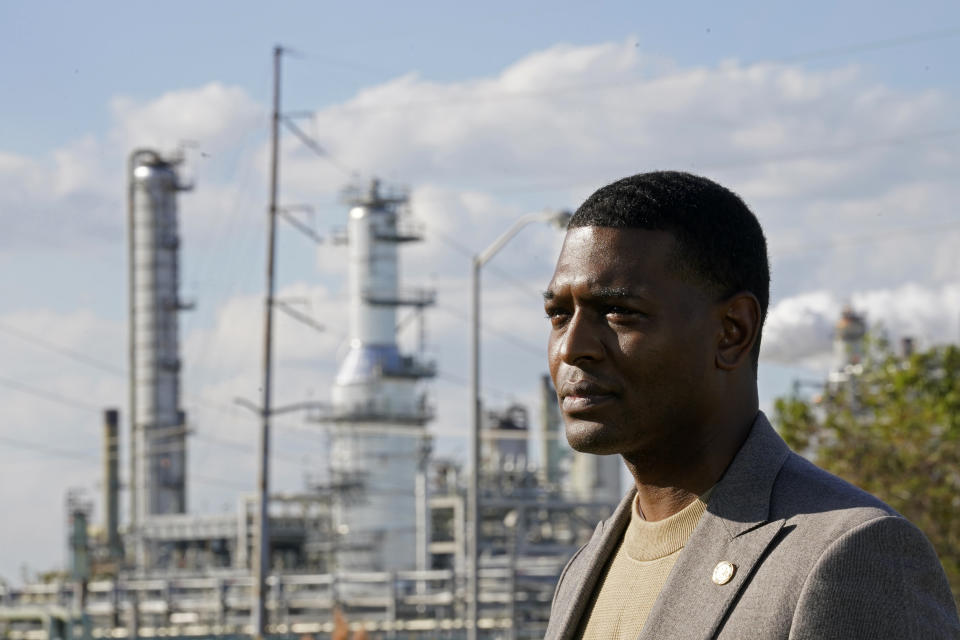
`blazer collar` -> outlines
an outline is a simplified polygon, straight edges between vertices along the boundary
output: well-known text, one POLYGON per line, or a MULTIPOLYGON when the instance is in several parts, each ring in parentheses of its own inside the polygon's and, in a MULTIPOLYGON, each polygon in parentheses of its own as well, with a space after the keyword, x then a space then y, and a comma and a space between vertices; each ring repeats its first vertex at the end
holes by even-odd
POLYGON ((748 436, 741 448, 716 486, 709 502, 708 512, 721 518, 728 533, 733 538, 767 521, 769 517, 771 493, 776 478, 791 450, 775 431, 763 413, 759 412, 748 436))
MULTIPOLYGON (((631 507, 635 490, 633 489, 625 495, 612 515, 598 524, 591 539, 581 552, 584 557, 576 559, 577 565, 585 567, 586 572, 575 577, 576 581, 571 584, 569 590, 565 589, 559 592, 555 610, 563 612, 562 618, 556 626, 551 619, 545 640, 555 638, 562 640, 569 640, 575 637, 592 596, 593 592, 610 556, 615 552, 631 516, 631 507)), ((562 574, 559 584, 561 588, 565 586, 562 574)))

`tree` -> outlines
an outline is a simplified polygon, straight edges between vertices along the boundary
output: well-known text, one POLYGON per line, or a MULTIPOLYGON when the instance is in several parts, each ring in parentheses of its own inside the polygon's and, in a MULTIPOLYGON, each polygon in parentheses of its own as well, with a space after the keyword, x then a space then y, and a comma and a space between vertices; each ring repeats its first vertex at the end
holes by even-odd
POLYGON ((885 340, 868 339, 863 363, 849 369, 846 378, 828 383, 822 396, 809 401, 794 395, 776 400, 774 421, 787 443, 822 467, 882 499, 924 531, 938 553, 956 600, 960 603, 960 348, 953 346, 939 347, 905 357, 896 356, 885 340))

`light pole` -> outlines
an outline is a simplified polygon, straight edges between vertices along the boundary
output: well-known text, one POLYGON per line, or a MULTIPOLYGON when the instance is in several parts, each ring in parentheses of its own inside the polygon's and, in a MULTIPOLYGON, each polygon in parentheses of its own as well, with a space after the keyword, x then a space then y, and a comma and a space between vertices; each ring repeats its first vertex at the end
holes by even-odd
POLYGON ((480 276, 482 267, 511 239, 526 225, 537 222, 548 222, 564 229, 572 214, 568 211, 546 210, 526 214, 517 219, 512 226, 483 251, 473 256, 471 276, 471 325, 470 338, 471 344, 470 405, 472 409, 471 424, 471 446, 470 481, 468 489, 467 521, 468 525, 468 591, 467 640, 477 640, 479 611, 479 591, 478 587, 479 565, 479 483, 481 412, 479 392, 480 384, 480 276))

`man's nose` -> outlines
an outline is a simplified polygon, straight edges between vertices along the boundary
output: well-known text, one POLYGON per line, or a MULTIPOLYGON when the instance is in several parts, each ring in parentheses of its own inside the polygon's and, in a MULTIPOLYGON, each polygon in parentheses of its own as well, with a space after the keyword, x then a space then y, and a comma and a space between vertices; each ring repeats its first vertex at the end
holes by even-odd
POLYGON ((572 316, 560 338, 559 353, 562 360, 569 364, 575 364, 582 360, 600 360, 604 354, 599 329, 590 319, 588 313, 578 309, 572 316))

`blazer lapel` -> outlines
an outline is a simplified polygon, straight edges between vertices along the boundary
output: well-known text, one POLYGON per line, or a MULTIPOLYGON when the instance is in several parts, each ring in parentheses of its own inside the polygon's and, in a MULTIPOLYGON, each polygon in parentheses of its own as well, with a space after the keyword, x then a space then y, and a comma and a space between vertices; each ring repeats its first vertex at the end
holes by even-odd
POLYGON ((599 523, 591 539, 581 553, 575 558, 562 576, 556 602, 553 609, 561 613, 561 617, 555 623, 553 615, 544 640, 573 640, 593 594, 593 590, 611 555, 616 549, 630 518, 631 504, 635 491, 630 491, 623 499, 611 517, 599 523))
POLYGON ((765 551, 783 527, 784 519, 769 521, 771 491, 777 475, 789 453, 786 445, 760 412, 747 439, 714 490, 705 513, 681 554, 646 621, 638 640, 653 640, 661 638, 683 638, 687 640, 705 640, 714 636, 739 592, 747 582, 765 551), (712 578, 716 564, 725 561, 735 566, 734 576, 725 584, 716 584, 712 578))

